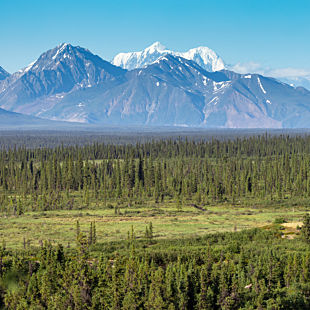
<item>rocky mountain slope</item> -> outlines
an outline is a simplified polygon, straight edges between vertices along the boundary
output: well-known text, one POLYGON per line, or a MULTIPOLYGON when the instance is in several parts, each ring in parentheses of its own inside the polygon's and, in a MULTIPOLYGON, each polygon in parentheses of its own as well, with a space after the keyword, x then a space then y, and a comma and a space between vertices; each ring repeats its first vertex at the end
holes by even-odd
POLYGON ((1 81, 5 79, 9 76, 9 73, 6 71, 0 66, 0 81, 1 81))
POLYGON ((63 44, 41 55, 39 59, 24 69, 6 78, 0 86, 0 108, 53 120, 69 121, 110 126, 169 126, 237 128, 301 128, 310 127, 310 92, 303 88, 293 87, 274 79, 255 74, 240 74, 225 70, 210 72, 201 67, 197 62, 178 56, 166 53, 142 68, 128 71, 103 60, 86 49, 68 44, 63 44))

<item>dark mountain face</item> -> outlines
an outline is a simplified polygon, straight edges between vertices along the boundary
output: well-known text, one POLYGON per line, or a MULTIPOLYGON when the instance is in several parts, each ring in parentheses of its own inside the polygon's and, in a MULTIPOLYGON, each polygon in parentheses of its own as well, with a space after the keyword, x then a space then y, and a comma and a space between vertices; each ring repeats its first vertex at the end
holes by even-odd
POLYGON ((59 117, 63 119, 70 114, 70 120, 82 120, 86 122, 119 125, 161 125, 195 126, 200 125, 203 121, 204 93, 213 90, 212 82, 227 81, 227 77, 222 72, 212 73, 207 72, 193 62, 179 57, 168 55, 163 57, 157 62, 144 69, 139 69, 127 72, 118 82, 107 87, 105 82, 93 88, 85 90, 80 90, 65 97, 61 104, 48 111, 44 112, 43 117, 55 119, 59 117))
POLYGON ((76 90, 92 87, 101 82, 108 81, 112 81, 126 71, 120 68, 114 66, 98 57, 87 50, 80 47, 75 47, 69 44, 62 44, 54 48, 41 55, 38 60, 31 64, 26 68, 12 75, 4 84, 0 90, 0 103, 3 108, 30 114, 36 114, 41 108, 34 108, 33 104, 36 100, 44 98, 44 102, 49 102, 48 105, 54 105, 66 94, 76 90))
POLYGON ((0 81, 5 80, 10 74, 6 71, 0 66, 0 81))
POLYGON ((80 47, 74 47, 68 44, 63 44, 41 55, 37 61, 25 69, 10 76, 0 86, 0 107, 49 119, 122 126, 134 125, 216 127, 257 128, 310 127, 310 92, 303 88, 295 88, 274 79, 254 74, 241 75, 230 71, 207 72, 196 63, 178 56, 164 55, 147 67, 128 71, 114 66, 80 47))

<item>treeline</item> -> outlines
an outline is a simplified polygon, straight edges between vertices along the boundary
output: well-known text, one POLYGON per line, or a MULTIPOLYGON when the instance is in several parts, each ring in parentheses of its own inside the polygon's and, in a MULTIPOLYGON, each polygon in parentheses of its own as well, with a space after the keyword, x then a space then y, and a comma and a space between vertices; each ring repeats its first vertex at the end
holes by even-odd
MULTIPOLYGON (((143 132, 130 128, 125 128, 121 129, 111 128, 100 129, 96 131, 96 126, 92 131, 90 126, 89 128, 77 128, 73 131, 67 130, 27 130, 23 131, 17 130, 7 131, 0 131, 0 149, 6 149, 24 147, 28 149, 41 148, 55 148, 63 145, 68 146, 79 146, 90 145, 96 143, 115 144, 119 145, 126 144, 144 143, 149 142, 169 139, 176 140, 184 140, 187 138, 193 141, 211 141, 215 139, 220 141, 262 135, 266 134, 266 130, 260 129, 210 129, 206 130, 171 128, 145 128, 143 132)), ((268 130, 268 134, 273 136, 288 135, 294 136, 310 134, 310 129, 301 130, 297 129, 275 129, 273 130, 268 130)))
POLYGON ((132 145, 114 145, 96 144, 80 147, 63 147, 28 150, 23 148, 0 151, 0 207, 2 212, 21 213, 28 209, 39 210, 74 208, 76 193, 82 197, 82 204, 88 206, 91 202, 106 201, 114 199, 143 201, 145 199, 153 199, 157 202, 173 198, 181 204, 188 200, 194 201, 199 204, 207 203, 211 200, 227 200, 233 203, 238 199, 246 197, 274 199, 297 197, 310 197, 310 137, 290 137, 286 136, 274 137, 261 136, 231 141, 221 141, 215 140, 207 142, 164 140, 132 145))
POLYGON ((65 251, 61 245, 54 247, 47 243, 43 244, 38 252, 25 251, 13 254, 2 247, 0 251, 0 302, 8 309, 171 309, 310 309, 310 254, 308 246, 300 240, 283 240, 277 231, 257 230, 211 235, 198 239, 166 241, 159 241, 148 246, 140 240, 138 244, 133 234, 127 244, 116 244, 106 245, 99 260, 90 257, 85 242, 79 242, 77 250, 65 251), (112 249, 125 247, 124 254, 117 253, 107 254, 112 249))

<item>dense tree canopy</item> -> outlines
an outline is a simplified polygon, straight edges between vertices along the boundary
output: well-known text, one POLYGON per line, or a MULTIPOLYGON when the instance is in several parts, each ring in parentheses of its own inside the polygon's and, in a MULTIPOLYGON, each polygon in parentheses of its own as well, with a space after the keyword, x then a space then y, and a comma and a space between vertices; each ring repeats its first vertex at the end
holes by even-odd
MULTIPOLYGON (((281 239, 281 231, 277 225, 264 229, 257 229, 232 233, 224 233, 189 239, 156 240, 152 222, 146 224, 145 237, 136 238, 134 228, 128 234, 128 239, 109 243, 98 243, 96 231, 96 222, 91 221, 88 234, 81 231, 79 221, 76 222, 76 247, 55 246, 48 242, 42 242, 38 248, 30 247, 24 240, 24 250, 14 251, 6 248, 5 241, 0 248, 0 306, 10 309, 277 309, 310 309, 310 280, 309 215, 302 230, 304 238, 289 240, 281 239)), ((95 207, 100 203, 106 207, 113 202, 117 214, 119 204, 129 205, 149 200, 156 203, 174 200, 178 209, 185 203, 190 203, 203 212, 205 204, 229 201, 232 206, 240 199, 255 199, 259 201, 310 198, 310 136, 271 136, 261 136, 226 140, 158 139, 151 141, 121 144, 105 143, 93 143, 85 145, 30 148, 20 147, 3 147, 0 152, 0 215, 17 217, 26 212, 95 207)))
POLYGON ((162 201, 167 198, 182 200, 193 200, 200 203, 217 200, 228 200, 233 202, 241 197, 255 197, 263 199, 279 199, 295 197, 310 197, 310 138, 282 136, 274 137, 262 136, 224 141, 217 141, 163 140, 138 144, 115 145, 97 143, 85 146, 30 149, 20 148, 0 151, 0 211, 14 214, 30 210, 48 210, 60 208, 75 208, 72 192, 78 192, 82 197, 86 207, 92 198, 96 200, 119 199, 125 200, 132 199, 141 200, 150 198, 162 201))

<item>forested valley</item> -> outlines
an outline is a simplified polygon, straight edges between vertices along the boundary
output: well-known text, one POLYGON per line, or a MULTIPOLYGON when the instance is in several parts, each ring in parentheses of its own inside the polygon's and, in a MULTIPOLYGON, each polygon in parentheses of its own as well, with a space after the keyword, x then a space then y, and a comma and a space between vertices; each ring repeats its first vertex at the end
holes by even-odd
POLYGON ((0 304, 3 309, 310 309, 310 220, 307 214, 310 208, 310 135, 274 135, 262 134, 230 139, 165 137, 141 140, 93 141, 81 144, 75 138, 69 143, 55 143, 56 137, 51 137, 51 143, 33 147, 8 144, 0 140, 0 241, 0 304))

